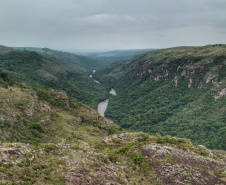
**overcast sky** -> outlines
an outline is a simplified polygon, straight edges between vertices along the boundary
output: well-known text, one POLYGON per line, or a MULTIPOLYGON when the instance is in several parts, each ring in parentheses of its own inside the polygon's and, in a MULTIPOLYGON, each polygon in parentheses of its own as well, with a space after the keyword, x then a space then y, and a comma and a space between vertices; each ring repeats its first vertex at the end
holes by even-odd
POLYGON ((226 43, 226 0, 0 0, 0 45, 13 46, 47 47, 55 49, 123 49, 146 48, 161 48, 185 45, 202 45, 220 43, 226 43))

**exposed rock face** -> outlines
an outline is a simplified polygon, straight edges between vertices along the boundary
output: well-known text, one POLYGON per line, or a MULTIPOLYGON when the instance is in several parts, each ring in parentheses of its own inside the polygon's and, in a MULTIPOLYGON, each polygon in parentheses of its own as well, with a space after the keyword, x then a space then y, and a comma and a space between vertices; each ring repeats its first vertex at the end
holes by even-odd
POLYGON ((65 92, 52 90, 52 91, 56 96, 56 98, 61 100, 61 102, 62 100, 64 104, 69 107, 69 101, 66 93, 65 92))
POLYGON ((104 143, 109 144, 113 144, 113 142, 112 141, 116 139, 122 141, 126 140, 130 134, 128 133, 123 133, 121 134, 115 134, 111 137, 105 137, 103 140, 104 143))
MULTIPOLYGON (((30 145, 22 143, 12 143, 7 146, 7 143, 2 146, 1 145, 1 150, 0 161, 5 161, 6 165, 8 163, 14 163, 16 164, 21 162, 25 157, 26 153, 34 153, 34 151, 30 145)), ((33 160, 34 159, 34 155, 31 155, 29 160, 33 160)))
POLYGON ((222 97, 226 95, 226 88, 225 88, 221 89, 221 90, 217 92, 218 93, 214 95, 214 97, 216 100, 220 98, 221 97, 222 97))
POLYGON ((188 88, 191 88, 192 83, 192 79, 190 77, 188 84, 188 88))
MULTIPOLYGON (((189 57, 189 55, 185 57, 187 58, 170 59, 170 57, 165 57, 164 60, 158 61, 157 64, 154 58, 153 62, 151 57, 149 60, 141 61, 137 61, 142 63, 141 64, 136 66, 136 75, 141 76, 149 75, 151 80, 159 81, 163 81, 167 80, 174 76, 174 84, 177 86, 179 77, 173 75, 178 75, 179 72, 181 76, 185 78, 188 88, 194 87, 198 87, 199 89, 203 89, 207 88, 202 84, 198 85, 202 81, 206 83, 207 84, 211 82, 213 84, 217 83, 219 80, 219 74, 225 64, 225 62, 220 64, 217 60, 202 58, 204 59, 189 57), (197 83, 196 84, 197 80, 202 80, 197 83), (200 79, 199 77, 204 76, 200 79), (199 76, 198 78, 195 77, 199 76), (143 67, 145 66, 146 68, 143 67)), ((135 66, 135 64, 136 60, 134 58, 134 64, 133 62, 131 66, 135 66)))
POLYGON ((226 80, 222 82, 217 84, 216 86, 212 88, 212 94, 215 100, 217 100, 222 97, 226 96, 226 80))
POLYGON ((217 83, 218 81, 218 76, 220 75, 216 74, 208 73, 206 77, 206 83, 212 82, 213 83, 217 83))
POLYGON ((51 112, 51 108, 49 106, 45 104, 41 104, 41 106, 40 106, 42 111, 47 112, 51 112))
POLYGON ((103 164, 101 166, 97 167, 94 169, 92 169, 95 174, 93 178, 87 175, 84 174, 86 174, 86 170, 84 165, 80 162, 73 161, 69 159, 66 159, 66 162, 67 168, 73 170, 72 172, 63 172, 63 174, 65 178, 66 183, 64 184, 71 185, 77 184, 86 185, 88 184, 93 185, 104 185, 108 184, 111 185, 120 185, 120 183, 116 182, 120 180, 119 179, 118 175, 115 171, 116 169, 115 170, 113 166, 107 166, 103 164))
POLYGON ((208 157, 203 157, 191 151, 187 151, 172 147, 160 145, 161 144, 151 144, 144 146, 140 149, 144 157, 151 160, 151 165, 152 165, 156 175, 158 177, 162 180, 164 184, 174 185, 179 184, 198 184, 202 185, 217 184, 226 184, 226 183, 214 175, 214 171, 220 169, 226 169, 226 165, 224 162, 220 162, 208 157))
POLYGON ((178 86, 179 78, 178 76, 175 76, 174 81, 175 86, 178 86))
MULTIPOLYGON (((86 149, 84 149, 83 154, 85 159, 91 163, 89 164, 71 159, 71 157, 66 155, 62 157, 56 156, 55 160, 62 161, 58 167, 62 172, 64 179, 65 184, 70 185, 77 185, 75 184, 84 185, 88 185, 86 184, 95 185, 107 185, 105 184, 112 185, 129 184, 124 176, 123 172, 121 173, 119 167, 118 169, 117 164, 111 163, 110 162, 105 163, 97 158, 95 153, 92 148, 86 143, 84 143, 86 149)), ((46 154, 45 149, 39 148, 38 150, 34 150, 30 145, 21 143, 7 143, 9 144, 0 145, 1 152, 0 153, 0 160, 5 164, 20 164, 24 162, 22 161, 28 160, 31 166, 39 166, 40 161, 43 162, 42 156, 46 154)), ((70 144, 57 144, 61 151, 73 152, 70 144)), ((0 181, 7 180, 7 182, 12 180, 12 177, 6 173, 0 171, 0 181)), ((81 151, 74 151, 74 155, 80 156, 81 151)), ((17 183, 20 184, 22 183, 21 179, 17 179, 17 183)))

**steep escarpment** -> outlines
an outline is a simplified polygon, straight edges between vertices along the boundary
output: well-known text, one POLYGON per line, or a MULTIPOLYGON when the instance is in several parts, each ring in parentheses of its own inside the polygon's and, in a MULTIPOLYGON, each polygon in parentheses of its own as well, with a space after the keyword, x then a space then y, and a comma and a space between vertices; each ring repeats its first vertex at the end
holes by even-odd
POLYGON ((226 145, 225 131, 226 127, 225 116, 226 109, 225 105, 226 101, 225 95, 226 75, 226 45, 213 45, 215 46, 195 47, 181 47, 165 49, 150 52, 146 54, 137 56, 127 62, 115 64, 97 72, 94 77, 103 83, 108 83, 117 90, 117 97, 112 97, 107 110, 106 115, 112 118, 121 126, 135 130, 139 130, 151 133, 160 133, 164 135, 168 134, 173 136, 190 138, 194 142, 196 142, 212 148, 225 149, 226 145))

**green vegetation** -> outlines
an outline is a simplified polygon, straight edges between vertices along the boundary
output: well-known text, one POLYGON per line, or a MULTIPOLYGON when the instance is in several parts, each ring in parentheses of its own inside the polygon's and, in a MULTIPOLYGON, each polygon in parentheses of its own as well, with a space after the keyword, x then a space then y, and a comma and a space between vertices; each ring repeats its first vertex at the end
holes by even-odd
POLYGON ((223 96, 216 100, 213 98, 218 94, 220 90, 226 87, 226 62, 226 45, 214 45, 216 46, 196 47, 180 47, 153 51, 126 62, 119 62, 98 71, 94 75, 94 77, 109 88, 114 87, 117 92, 117 96, 110 97, 109 105, 105 114, 121 126, 128 129, 142 131, 154 134, 159 133, 163 135, 170 135, 178 137, 185 137, 190 139, 196 143, 202 144, 210 148, 221 149, 226 149, 226 140, 225 135, 226 123, 225 119, 226 105, 226 98, 223 96))
MULTIPOLYGON (((196 153, 195 155, 203 156, 202 161, 207 157, 218 159, 217 163, 222 163, 224 153, 214 154, 203 147, 194 145, 188 139, 176 138, 169 136, 162 136, 158 134, 151 136, 146 133, 127 132, 115 124, 107 122, 94 110, 72 98, 68 98, 65 92, 57 90, 49 90, 41 88, 34 88, 15 82, 8 73, 1 71, 0 80, 0 137, 1 141, 0 146, 0 184, 67 184, 78 181, 82 184, 104 184, 111 182, 122 184, 165 184, 154 174, 159 173, 155 168, 164 163, 174 165, 174 164, 181 165, 172 157, 173 153, 161 159, 147 156, 142 148, 153 144, 159 147, 167 146, 172 147, 171 150, 192 151, 196 153), (13 82, 6 87, 2 84, 9 82, 13 82)), ((224 172, 214 168, 215 173, 219 179, 224 177, 224 172)), ((193 176, 192 173, 186 171, 181 175, 188 176, 193 176)), ((205 159, 207 160, 204 164, 208 166, 209 158, 205 159)), ((217 162, 211 159, 212 163, 217 162)))
POLYGON ((0 85, 6 88, 8 88, 9 85, 13 85, 14 81, 13 83, 13 78, 12 77, 8 72, 0 70, 0 85))
POLYGON ((119 141, 118 146, 114 148, 111 146, 102 142, 103 138, 112 133, 121 133, 122 129, 115 125, 108 123, 94 110, 74 99, 68 98, 63 91, 49 90, 36 88, 34 89, 11 80, 13 85, 9 84, 8 88, 1 84, 7 83, 11 76, 1 70, 0 80, 4 83, 0 83, 0 132, 1 136, 0 153, 0 183, 5 184, 33 184, 37 183, 48 184, 65 184, 68 178, 66 174, 71 174, 76 173, 83 177, 82 180, 86 183, 92 180, 97 183, 101 174, 105 181, 113 177, 105 177, 105 170, 114 175, 114 181, 122 184, 126 184, 125 178, 131 183, 155 184, 156 179, 147 162, 142 155, 132 151, 136 147, 141 146, 143 141, 148 141, 149 136, 145 134, 140 134, 140 140, 130 144, 124 149, 119 141), (118 155, 123 155, 127 161, 123 164, 127 166, 127 171, 120 167, 120 172, 115 173, 115 169, 120 166, 115 162, 119 161, 118 155), (104 171, 100 172, 100 166, 104 171), (144 170, 149 168, 149 172, 144 170), (4 150, 4 156, 1 154, 4 150), (153 176, 150 178, 150 172, 153 176), (139 173, 136 172, 139 168, 139 173))
POLYGON ((106 62, 104 61, 100 61, 92 57, 92 58, 84 56, 78 55, 72 53, 59 51, 50 49, 48 48, 42 48, 22 47, 14 47, 14 49, 24 51, 32 51, 40 54, 41 55, 50 59, 53 59, 57 64, 62 65, 68 69, 73 70, 77 72, 81 72, 90 75, 93 69, 97 69, 101 67, 106 65, 106 62))
POLYGON ((73 97, 86 104, 96 108, 98 102, 106 97, 107 92, 104 86, 100 84, 95 83, 88 75, 92 73, 92 69, 98 64, 91 59, 85 57, 81 57, 73 54, 56 51, 48 49, 43 49, 42 55, 34 52, 28 51, 19 51, 8 48, 2 46, 0 49, 0 69, 2 69, 10 71, 12 76, 19 82, 24 82, 31 86, 40 88, 40 87, 56 89, 62 90, 66 91, 69 96, 73 97))

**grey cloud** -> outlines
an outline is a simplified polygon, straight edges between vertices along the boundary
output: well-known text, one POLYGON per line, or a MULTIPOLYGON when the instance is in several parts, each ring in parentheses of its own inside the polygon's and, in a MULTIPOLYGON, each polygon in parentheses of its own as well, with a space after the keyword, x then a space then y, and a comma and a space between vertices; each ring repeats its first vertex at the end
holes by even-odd
POLYGON ((191 0, 187 1, 177 0, 97 0, 41 0, 37 1, 23 0, 16 1, 14 0, 2 0, 0 8, 0 36, 1 44, 12 46, 31 46, 57 48, 94 49, 116 49, 139 48, 146 48, 167 47, 181 45, 200 45, 212 43, 225 43, 226 41, 224 34, 226 30, 226 2, 223 0, 191 0))

